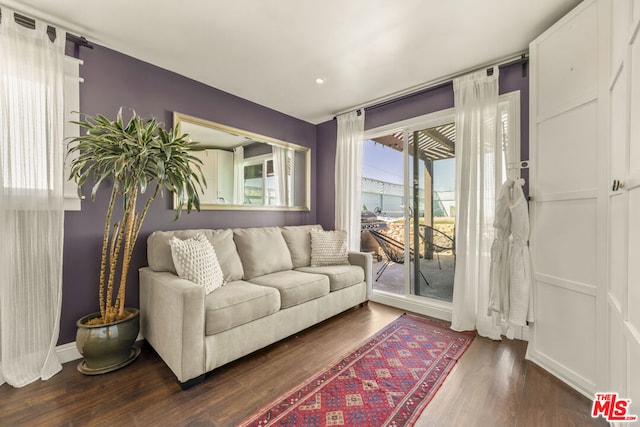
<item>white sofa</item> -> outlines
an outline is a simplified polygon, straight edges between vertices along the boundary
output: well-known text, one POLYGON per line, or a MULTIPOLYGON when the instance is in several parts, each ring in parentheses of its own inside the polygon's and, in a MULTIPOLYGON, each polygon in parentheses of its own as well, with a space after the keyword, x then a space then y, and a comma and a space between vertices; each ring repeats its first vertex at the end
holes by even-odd
POLYGON ((175 374, 184 390, 202 381, 205 373, 311 326, 354 306, 366 303, 371 295, 372 277, 371 254, 352 252, 348 254, 349 265, 311 266, 311 242, 310 231, 322 227, 315 225, 299 226, 163 231, 154 232, 148 239, 148 267, 140 269, 140 301, 141 331, 144 337, 175 374), (226 282, 223 286, 206 295, 203 287, 178 276, 172 258, 169 240, 174 236, 184 240, 198 233, 204 234, 213 245, 226 282))

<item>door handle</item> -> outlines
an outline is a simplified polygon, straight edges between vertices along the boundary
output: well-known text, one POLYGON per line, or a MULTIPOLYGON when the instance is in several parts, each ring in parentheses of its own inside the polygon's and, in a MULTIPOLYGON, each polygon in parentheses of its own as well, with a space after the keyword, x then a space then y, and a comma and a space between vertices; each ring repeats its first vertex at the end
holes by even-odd
POLYGON ((614 179, 612 185, 612 191, 616 191, 620 190, 624 188, 624 182, 616 179, 614 179))

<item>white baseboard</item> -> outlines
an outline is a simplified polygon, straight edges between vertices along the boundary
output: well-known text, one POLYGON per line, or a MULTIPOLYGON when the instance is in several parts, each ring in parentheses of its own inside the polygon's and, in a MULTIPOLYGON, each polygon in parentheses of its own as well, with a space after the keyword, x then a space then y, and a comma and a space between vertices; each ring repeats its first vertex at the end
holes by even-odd
POLYGON ((533 349, 532 350, 530 345, 524 358, 534 363, 572 388, 590 400, 593 400, 596 387, 595 383, 558 362, 542 353, 533 349))
MULTIPOLYGON (((392 306, 415 313, 451 322, 452 318, 452 310, 451 303, 434 300, 427 300, 423 297, 401 295, 378 291, 374 291, 371 301, 377 302, 383 304, 392 306)), ((514 339, 529 341, 529 326, 515 327, 514 334, 514 339)), ((502 335, 507 336, 507 327, 503 326, 502 331, 502 335)))
POLYGON ((378 291, 374 291, 371 300, 375 302, 396 307, 405 310, 415 313, 451 322, 451 303, 443 302, 435 300, 428 300, 422 297, 401 295, 378 291))
MULTIPOLYGON (((61 364, 71 362, 82 358, 82 356, 77 349, 75 340, 72 342, 56 346, 55 350, 59 360, 61 364)), ((136 342, 143 340, 144 338, 141 333, 139 333, 136 342)))
POLYGON ((57 346, 55 349, 59 360, 62 364, 70 362, 79 359, 83 356, 78 352, 75 341, 57 346))

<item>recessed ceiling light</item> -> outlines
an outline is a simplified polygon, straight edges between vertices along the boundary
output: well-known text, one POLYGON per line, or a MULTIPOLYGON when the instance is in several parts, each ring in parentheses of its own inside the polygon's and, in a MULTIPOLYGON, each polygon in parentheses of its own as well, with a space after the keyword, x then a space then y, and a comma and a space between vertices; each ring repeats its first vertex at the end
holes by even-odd
POLYGON ((315 81, 317 85, 322 85, 326 82, 326 78, 321 77, 317 77, 315 81))

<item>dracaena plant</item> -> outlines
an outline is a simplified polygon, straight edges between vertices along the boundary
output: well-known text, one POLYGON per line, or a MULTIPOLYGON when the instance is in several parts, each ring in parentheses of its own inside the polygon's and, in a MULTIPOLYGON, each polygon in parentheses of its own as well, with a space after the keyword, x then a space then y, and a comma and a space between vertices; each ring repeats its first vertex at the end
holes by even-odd
POLYGON ((93 319, 92 324, 104 324, 126 318, 125 297, 127 277, 134 246, 150 205, 165 189, 176 195, 175 221, 179 218, 184 204, 189 213, 193 208, 199 210, 199 193, 205 184, 200 166, 202 162, 192 153, 202 149, 197 142, 191 141, 187 134, 181 134, 179 124, 167 131, 156 119, 142 119, 133 110, 131 119, 127 122, 123 121, 122 107, 113 121, 102 115, 91 116, 83 115, 81 120, 72 122, 87 131, 69 141, 68 153, 77 156, 72 160, 70 176, 78 186, 78 193, 91 176, 93 183, 90 199, 94 200, 100 187, 111 185, 111 192, 105 220, 99 277, 99 296, 100 316, 93 319), (122 209, 120 214, 114 213, 114 207, 120 198, 122 209))

